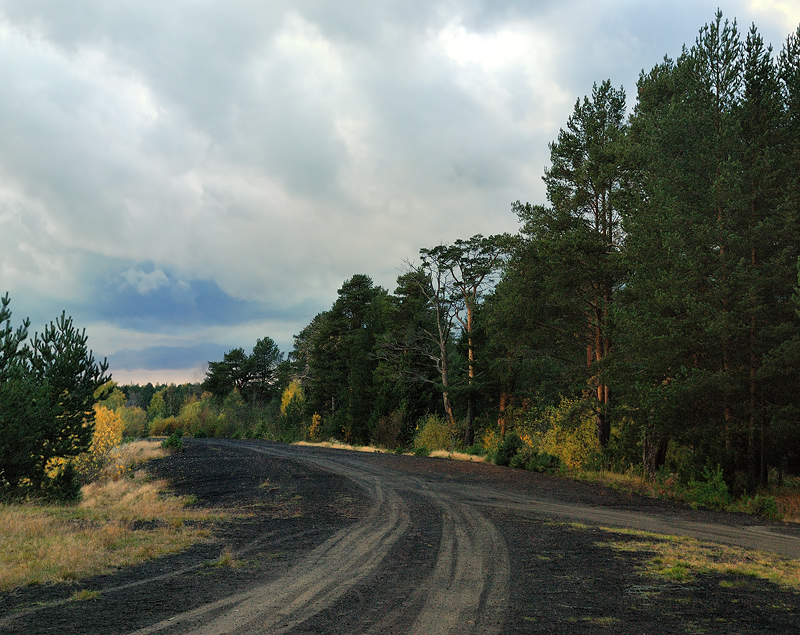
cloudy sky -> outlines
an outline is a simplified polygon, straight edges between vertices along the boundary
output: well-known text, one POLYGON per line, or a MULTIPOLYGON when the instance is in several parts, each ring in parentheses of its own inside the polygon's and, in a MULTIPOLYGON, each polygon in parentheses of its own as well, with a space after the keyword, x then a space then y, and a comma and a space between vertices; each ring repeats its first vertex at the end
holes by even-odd
POLYGON ((199 381, 204 363, 239 345, 250 351, 258 338, 269 335, 288 353, 294 336, 320 311, 329 308, 343 280, 362 272, 391 291, 404 263, 422 248, 475 235, 517 230, 512 201, 546 202, 541 176, 549 158, 547 143, 556 138, 577 100, 606 78, 633 96, 639 72, 681 52, 719 7, 745 31, 753 21, 777 50, 800 22, 797 0, 169 0, 0 0, 0 294, 9 291, 15 324, 30 315, 33 331, 66 310, 87 333, 96 355, 108 357, 117 382, 199 381))

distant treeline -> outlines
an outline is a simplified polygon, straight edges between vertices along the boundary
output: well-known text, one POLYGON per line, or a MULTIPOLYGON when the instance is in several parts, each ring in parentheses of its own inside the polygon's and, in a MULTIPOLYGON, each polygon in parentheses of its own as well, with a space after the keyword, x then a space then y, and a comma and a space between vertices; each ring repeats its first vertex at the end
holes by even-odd
POLYGON ((522 226, 516 235, 480 236, 422 249, 418 261, 408 263, 392 294, 361 273, 345 281, 330 309, 319 314, 298 334, 286 361, 268 337, 258 342, 251 355, 237 348, 210 365, 200 398, 197 387, 126 390, 130 403, 151 404, 147 397, 163 393, 163 417, 180 417, 177 401, 214 404, 216 415, 256 408, 249 427, 237 433, 289 438, 311 437, 411 447, 434 419, 454 447, 476 452, 493 447, 512 434, 530 447, 562 448, 561 460, 614 469, 638 469, 651 476, 667 470, 687 480, 720 471, 735 490, 752 492, 767 485, 770 477, 800 472, 800 331, 798 288, 800 185, 800 27, 775 56, 754 27, 744 36, 719 14, 675 60, 668 59, 640 76, 633 113, 626 117, 626 94, 606 80, 579 102, 551 147, 551 165, 545 171, 548 205, 512 204, 522 226))

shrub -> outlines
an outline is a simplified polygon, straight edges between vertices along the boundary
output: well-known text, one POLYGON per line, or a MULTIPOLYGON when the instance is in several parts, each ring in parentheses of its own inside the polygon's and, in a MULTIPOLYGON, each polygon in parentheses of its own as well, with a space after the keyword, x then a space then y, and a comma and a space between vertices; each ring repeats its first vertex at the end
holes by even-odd
POLYGON ((168 417, 160 417, 151 421, 150 426, 150 436, 168 436, 174 434, 177 430, 182 429, 180 421, 173 416, 168 417))
POLYGON ((373 442, 378 446, 390 449, 398 447, 402 444, 403 426, 403 417, 402 412, 396 410, 388 415, 379 418, 372 435, 373 442))
POLYGON ((106 462, 108 453, 122 442, 125 423, 118 413, 106 407, 94 406, 95 422, 91 445, 89 451, 81 454, 74 459, 75 472, 83 482, 87 482, 95 478, 102 470, 106 462))
POLYGON ((714 509, 724 509, 731 501, 731 497, 726 483, 724 480, 721 466, 718 465, 716 469, 712 470, 707 466, 703 468, 703 480, 699 481, 694 479, 690 479, 686 495, 687 501, 694 506, 702 506, 714 509))
POLYGON ((212 393, 204 393, 199 399, 195 397, 190 399, 182 406, 179 416, 181 428, 196 438, 219 436, 222 426, 222 422, 217 407, 213 402, 212 393))
POLYGON ((321 426, 322 428, 322 418, 319 413, 315 412, 312 416, 311 424, 308 431, 308 439, 311 441, 318 441, 320 436, 321 426))
POLYGON ((143 408, 123 406, 116 411, 122 420, 124 425, 123 430, 123 438, 142 438, 147 436, 148 429, 147 426, 147 414, 143 408))
POLYGON ((525 469, 536 472, 554 474, 560 470, 561 466, 561 460, 556 456, 543 452, 538 453, 534 453, 528 460, 525 465, 525 469))
POLYGON ((182 452, 185 450, 185 446, 181 437, 177 433, 173 433, 172 435, 165 439, 161 442, 161 446, 171 452, 182 452))
POLYGON ((493 428, 487 428, 481 437, 481 446, 485 455, 493 457, 496 453, 502 440, 502 438, 497 430, 493 428))
POLYGON ((417 425, 417 433, 414 438, 414 448, 425 448, 429 451, 443 450, 450 451, 454 445, 453 438, 453 432, 447 422, 435 415, 428 415, 417 425))
POLYGON ((483 446, 481 442, 477 442, 472 445, 466 448, 465 453, 472 456, 481 456, 485 455, 485 451, 483 446))
POLYGON ((773 496, 763 496, 758 494, 752 497, 742 497, 733 508, 736 511, 740 511, 749 514, 761 516, 773 519, 779 519, 781 516, 776 500, 773 496))
POLYGON ((563 399, 558 407, 547 409, 542 418, 544 432, 537 434, 538 451, 558 457, 562 464, 570 468, 591 468, 597 465, 601 457, 601 450, 596 435, 594 416, 588 402, 563 399))
MULTIPOLYGON (((519 451, 523 449, 524 443, 516 433, 509 433, 504 437, 497 450, 494 456, 494 462, 498 465, 509 466, 512 460, 519 451)), ((517 467, 523 467, 522 464, 517 467)))
POLYGON ((73 465, 72 461, 66 461, 56 468, 54 472, 44 483, 42 489, 44 497, 48 500, 56 502, 74 502, 79 500, 81 492, 81 483, 79 482, 78 475, 73 465))

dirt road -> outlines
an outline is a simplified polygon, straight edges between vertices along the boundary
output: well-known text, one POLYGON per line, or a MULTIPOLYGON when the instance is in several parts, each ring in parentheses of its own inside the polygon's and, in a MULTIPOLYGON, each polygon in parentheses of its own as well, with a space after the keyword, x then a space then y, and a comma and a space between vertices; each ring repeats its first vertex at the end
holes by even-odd
POLYGON ((0 597, 0 633, 131 633, 144 634, 301 633, 690 633, 800 633, 800 595, 759 580, 737 576, 703 575, 684 585, 641 574, 637 567, 649 554, 615 551, 607 543, 634 539, 629 535, 611 533, 594 526, 633 528, 695 537, 800 558, 800 530, 747 517, 703 512, 552 477, 481 464, 281 445, 258 441, 193 440, 186 451, 152 465, 155 472, 170 479, 179 493, 196 494, 201 504, 240 510, 245 515, 218 528, 216 540, 183 553, 76 585, 25 589, 0 597), (101 592, 96 600, 72 603, 67 599, 80 587, 101 592), (233 558, 218 560, 226 546, 233 558))

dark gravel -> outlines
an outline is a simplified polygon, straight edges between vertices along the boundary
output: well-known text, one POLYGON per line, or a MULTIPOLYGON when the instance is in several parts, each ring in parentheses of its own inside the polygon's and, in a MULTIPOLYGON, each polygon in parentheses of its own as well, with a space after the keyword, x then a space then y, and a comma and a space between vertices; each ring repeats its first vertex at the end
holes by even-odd
MULTIPOLYGON (((0 634, 108 634, 133 632, 257 585, 282 578, 292 565, 345 527, 353 526, 368 513, 372 502, 366 491, 355 481, 316 466, 307 458, 342 456, 342 451, 261 444, 289 454, 281 458, 247 450, 246 444, 225 446, 209 441, 188 441, 186 452, 150 463, 150 470, 160 478, 167 478, 177 493, 196 495, 199 505, 236 510, 243 515, 215 526, 213 541, 122 571, 69 584, 35 586, 0 595, 0 634), (229 547, 241 567, 217 567, 212 563, 229 547), (80 588, 101 592, 97 599, 80 602, 68 600, 80 588)), ((549 520, 529 512, 496 506, 480 508, 506 542, 510 567, 507 607, 496 612, 496 633, 800 633, 800 594, 761 580, 738 576, 701 575, 684 585, 639 573, 639 565, 650 555, 615 551, 601 544, 632 539, 626 535, 549 520)), ((409 489, 402 497, 409 518, 408 528, 391 548, 379 567, 318 613, 287 630, 293 633, 407 632, 425 599, 416 592, 432 575, 443 538, 443 514, 424 496, 409 489)), ((428 483, 477 487, 583 505, 590 505, 740 526, 758 521, 744 517, 697 511, 588 484, 485 465, 384 454, 347 453, 354 465, 428 483)))

